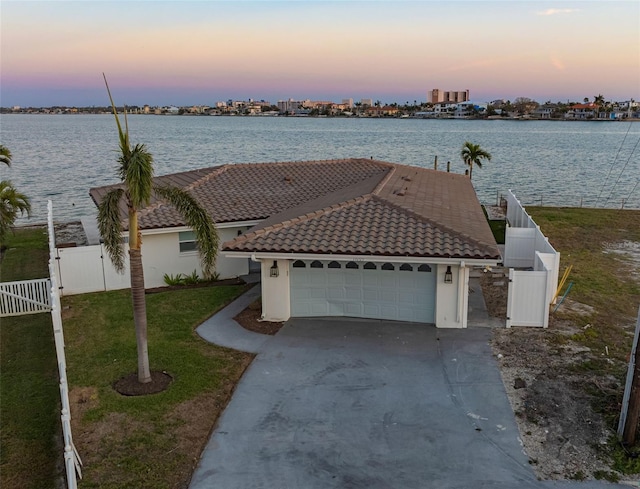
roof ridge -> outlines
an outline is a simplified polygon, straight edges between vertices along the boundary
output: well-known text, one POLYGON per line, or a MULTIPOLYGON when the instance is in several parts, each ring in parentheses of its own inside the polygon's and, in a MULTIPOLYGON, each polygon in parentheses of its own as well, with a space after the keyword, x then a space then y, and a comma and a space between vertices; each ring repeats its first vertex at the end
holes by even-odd
POLYGON ((382 189, 384 188, 391 178, 395 173, 396 169, 396 165, 393 165, 387 173, 380 181, 376 186, 372 192, 372 194, 377 196, 382 189))
POLYGON ((203 183, 208 181, 226 171, 229 165, 230 164, 225 164, 211 168, 214 170, 204 175, 185 187, 184 186, 184 190, 189 191, 195 188, 203 183))
POLYGON ((426 221, 435 227, 452 235, 455 237, 465 240, 472 243, 476 246, 481 247, 490 245, 490 243, 484 243, 472 237, 465 233, 456 230, 431 218, 422 215, 412 210, 406 208, 398 204, 396 204, 382 197, 373 194, 372 198, 377 200, 419 220, 426 221))
POLYGON ((329 214, 338 210, 344 209, 360 203, 368 201, 372 198, 372 194, 368 193, 333 205, 286 220, 242 235, 232 239, 239 243, 267 234, 273 231, 283 229, 329 214))

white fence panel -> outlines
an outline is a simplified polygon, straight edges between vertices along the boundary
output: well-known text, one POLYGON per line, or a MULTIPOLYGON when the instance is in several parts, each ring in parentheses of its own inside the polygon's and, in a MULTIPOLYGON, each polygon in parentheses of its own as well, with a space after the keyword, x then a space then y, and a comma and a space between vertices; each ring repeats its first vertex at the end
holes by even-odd
POLYGON ((49 311, 51 309, 50 290, 50 282, 48 278, 40 279, 0 283, 0 317, 16 316, 49 311))
POLYGON ((102 251, 103 261, 103 268, 105 288, 106 291, 130 288, 130 279, 128 253, 128 245, 125 245, 124 254, 125 252, 125 268, 123 273, 118 273, 112 263, 105 250, 102 251))
POLYGON ((104 291, 105 287, 102 259, 102 247, 98 245, 73 248, 61 248, 57 249, 60 284, 62 295, 80 294, 89 292, 104 291))
POLYGON ((547 287, 548 273, 545 271, 517 271, 510 268, 509 277, 507 315, 506 325, 508 328, 513 326, 548 327, 549 303, 547 299, 547 287))
POLYGON ((130 284, 129 275, 125 269, 125 274, 118 274, 106 254, 102 245, 95 245, 71 248, 57 248, 58 266, 62 295, 69 295, 128 288, 130 284))
POLYGON ((532 268, 534 265, 535 251, 535 236, 536 230, 529 228, 506 227, 505 240, 504 266, 518 268, 532 268))

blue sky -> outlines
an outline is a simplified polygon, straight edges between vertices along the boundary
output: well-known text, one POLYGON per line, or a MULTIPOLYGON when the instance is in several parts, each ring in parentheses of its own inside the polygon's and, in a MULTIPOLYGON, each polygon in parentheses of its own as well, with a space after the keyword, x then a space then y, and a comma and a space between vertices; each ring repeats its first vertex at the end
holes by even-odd
POLYGON ((1 0, 0 106, 107 105, 101 72, 106 73, 117 100, 131 105, 208 104, 227 99, 295 99, 332 100, 369 98, 386 102, 425 101, 428 89, 470 90, 472 99, 480 101, 525 96, 541 101, 580 100, 602 93, 609 100, 640 99, 640 1, 572 1, 566 2, 488 1, 291 1, 285 2, 263 1, 23 1, 1 0))

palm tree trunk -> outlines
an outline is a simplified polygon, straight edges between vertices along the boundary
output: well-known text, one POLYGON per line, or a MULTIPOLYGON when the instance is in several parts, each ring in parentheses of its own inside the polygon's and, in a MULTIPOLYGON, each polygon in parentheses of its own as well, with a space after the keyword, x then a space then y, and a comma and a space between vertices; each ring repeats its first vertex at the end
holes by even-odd
POLYGON ((129 252, 130 256, 130 271, 134 321, 136 334, 138 361, 138 379, 140 383, 147 383, 151 381, 151 377, 149 365, 147 339, 147 322, 145 292, 141 250, 132 248, 129 252))
POLYGON ((145 383, 151 382, 151 378, 148 355, 146 302, 140 238, 139 234, 137 214, 136 210, 129 208, 129 244, 131 288, 132 296, 134 321, 136 333, 138 364, 138 382, 145 383))
POLYGON ((472 161, 469 165, 469 176, 470 180, 472 177, 473 163, 472 161))

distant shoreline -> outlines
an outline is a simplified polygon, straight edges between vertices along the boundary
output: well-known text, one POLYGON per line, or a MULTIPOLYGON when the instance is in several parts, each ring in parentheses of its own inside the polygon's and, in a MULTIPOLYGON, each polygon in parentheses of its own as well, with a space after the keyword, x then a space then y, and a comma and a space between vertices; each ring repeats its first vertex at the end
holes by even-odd
MULTIPOLYGON (((465 121, 463 120, 476 121, 497 121, 548 122, 592 122, 596 123, 603 122, 640 122, 640 118, 610 119, 570 119, 519 117, 441 117, 408 116, 403 117, 393 116, 337 116, 323 115, 319 116, 311 115, 288 115, 270 114, 266 115, 248 114, 152 114, 128 113, 126 115, 136 116, 177 117, 216 117, 271 118, 275 117, 291 119, 301 118, 324 119, 351 119, 378 120, 382 119, 391 120, 405 119, 414 120, 465 121)), ((96 115, 113 116, 112 112, 58 112, 54 113, 38 112, 18 112, 12 111, 0 112, 0 115, 56 116, 81 116, 96 115)))

